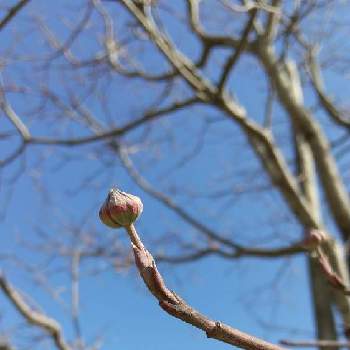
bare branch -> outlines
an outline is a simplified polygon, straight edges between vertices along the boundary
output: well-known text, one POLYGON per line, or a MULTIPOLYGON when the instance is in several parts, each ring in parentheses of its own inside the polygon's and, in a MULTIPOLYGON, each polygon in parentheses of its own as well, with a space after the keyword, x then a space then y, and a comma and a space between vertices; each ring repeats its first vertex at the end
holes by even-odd
POLYGON ((80 284, 80 266, 81 254, 79 250, 75 250, 72 254, 71 269, 71 280, 72 278, 71 287, 71 310, 73 327, 77 338, 78 346, 81 349, 83 349, 83 344, 81 326, 79 316, 79 312, 80 296, 79 292, 80 284))
POLYGON ((27 143, 22 142, 12 153, 5 158, 1 160, 0 161, 0 167, 3 167, 11 163, 15 160, 21 155, 23 154, 26 148, 27 143))
POLYGON ((276 35, 277 31, 277 27, 280 20, 282 14, 281 11, 281 5, 282 1, 280 0, 273 0, 272 2, 272 6, 276 9, 275 11, 271 11, 268 13, 268 17, 267 21, 266 28, 264 35, 266 39, 268 42, 272 42, 276 35))
POLYGON ((263 10, 267 12, 268 13, 278 13, 278 10, 272 4, 272 6, 264 2, 260 1, 241 1, 242 5, 238 5, 230 2, 231 1, 225 0, 220 0, 224 6, 228 9, 233 12, 241 13, 248 12, 254 9, 263 10))
POLYGON ((3 292, 20 314, 30 323, 40 328, 48 334, 52 339, 57 349, 62 350, 71 350, 66 341, 64 340, 61 329, 59 325, 54 319, 50 318, 42 313, 35 310, 30 307, 19 293, 7 280, 4 275, 0 274, 0 287, 3 292))
POLYGON ((0 350, 15 350, 11 345, 6 342, 0 341, 0 350))
POLYGON ((320 68, 317 62, 316 56, 315 49, 310 49, 309 52, 307 61, 310 75, 311 81, 321 104, 324 109, 328 114, 336 123, 349 129, 350 129, 350 119, 346 119, 343 114, 335 105, 329 96, 325 93, 320 68))
POLYGON ((200 73, 192 62, 182 53, 177 50, 163 33, 162 34, 155 25, 154 21, 150 20, 131 0, 121 0, 121 2, 131 15, 136 18, 153 42, 167 59, 172 66, 180 73, 183 78, 194 90, 198 92, 198 95, 202 94, 204 99, 214 94, 215 92, 215 87, 204 77, 200 73))
POLYGON ((11 21, 26 4, 29 3, 30 0, 19 0, 15 5, 10 8, 4 18, 0 20, 0 31, 11 21))
POLYGON ((240 56, 245 49, 248 43, 248 38, 253 26, 256 17, 258 12, 256 8, 250 11, 250 17, 242 33, 240 42, 234 52, 227 60, 222 71, 221 77, 218 83, 218 91, 222 91, 229 77, 230 72, 232 71, 235 64, 237 63, 240 56))
POLYGON ((237 247, 232 241, 227 238, 221 236, 217 233, 205 225, 200 222, 182 208, 176 204, 169 197, 153 188, 137 171, 128 155, 121 145, 116 144, 115 150, 117 151, 122 162, 129 174, 133 179, 144 191, 148 193, 161 202, 176 213, 186 222, 198 230, 203 233, 208 237, 218 242, 233 248, 237 247))
POLYGON ((345 283, 338 273, 335 272, 332 267, 329 260, 321 248, 320 246, 316 251, 316 253, 317 259, 328 281, 334 288, 338 289, 343 293, 346 295, 350 295, 350 290, 345 284, 345 283))
MULTIPOLYGON (((212 86, 203 76, 199 74, 196 68, 189 62, 187 58, 178 52, 167 39, 132 1, 128 0, 121 1, 131 14, 137 20, 160 50, 172 65, 178 70, 185 81, 196 91, 198 96, 205 95, 204 101, 209 102, 217 107, 240 125, 248 138, 256 153, 261 160, 263 165, 268 172, 272 180, 279 188, 286 198, 289 205, 297 217, 301 218, 304 224, 309 227, 318 227, 315 218, 313 218, 307 203, 299 189, 294 177, 289 171, 288 167, 276 145, 275 145, 271 134, 252 121, 247 119, 245 110, 237 103, 225 93, 218 94, 217 89, 212 86)), ((192 15, 193 21, 197 18, 196 15, 192 15)), ((190 11, 194 11, 192 6, 190 6, 190 11)), ((189 4, 196 4, 196 1, 189 4)))
POLYGON ((176 102, 173 104, 162 109, 154 110, 148 112, 143 116, 128 123, 124 126, 119 128, 115 128, 109 131, 105 132, 101 131, 93 135, 85 137, 80 137, 69 139, 57 139, 42 137, 32 137, 26 142, 33 144, 59 145, 64 146, 75 146, 100 141, 104 141, 115 137, 120 136, 145 123, 153 120, 159 117, 170 113, 175 112, 183 108, 194 104, 200 102, 200 101, 197 97, 193 97, 189 99, 181 102, 176 102))
POLYGON ((275 88, 279 99, 291 118, 300 126, 307 137, 315 157, 316 164, 318 168, 322 184, 325 191, 329 206, 336 222, 343 235, 344 239, 348 238, 350 234, 350 200, 335 160, 331 153, 329 142, 320 125, 308 110, 301 104, 292 97, 290 90, 290 75, 288 70, 288 66, 285 61, 283 67, 279 63, 272 48, 261 45, 256 45, 256 55, 260 60, 271 82, 275 88))
POLYGON ((275 143, 273 136, 270 132, 252 121, 246 118, 245 111, 239 111, 236 105, 227 97, 223 96, 219 106, 230 118, 240 124, 255 152, 260 159, 263 167, 265 168, 272 181, 279 189, 286 199, 288 204, 292 210, 305 226, 317 228, 318 224, 316 219, 313 215, 308 204, 288 166, 279 148, 275 143))
POLYGON ((91 17, 93 7, 89 3, 86 8, 85 12, 81 19, 76 26, 71 32, 69 36, 62 45, 55 37, 51 31, 42 23, 41 25, 43 30, 46 34, 51 45, 56 51, 46 59, 48 63, 59 57, 62 54, 66 57, 73 63, 76 61, 73 55, 70 50, 70 48, 83 30, 84 30, 88 23, 91 17))
POLYGON ((308 251, 303 245, 299 244, 293 244, 286 247, 267 249, 269 248, 252 248, 240 246, 233 253, 222 250, 217 247, 210 247, 202 249, 199 249, 193 252, 187 254, 170 256, 162 254, 155 255, 156 261, 160 262, 164 262, 174 264, 190 262, 193 262, 212 255, 216 255, 223 258, 227 259, 248 258, 274 258, 285 257, 298 254, 307 252, 308 251))
MULTIPOLYGON (((199 9, 200 1, 196 0, 187 0, 188 22, 189 26, 192 30, 199 38, 207 48, 211 48, 217 46, 224 46, 237 48, 240 44, 240 40, 231 36, 222 36, 212 35, 205 33, 200 22, 199 13, 199 9)), ((249 45, 246 46, 249 48, 249 45)))
POLYGON ((288 171, 288 167, 283 162, 282 156, 278 150, 273 144, 271 135, 254 123, 246 119, 245 110, 231 99, 226 96, 218 96, 215 89, 201 76, 193 65, 188 63, 188 59, 176 51, 176 50, 170 43, 154 26, 152 22, 129 0, 122 0, 122 2, 129 11, 138 21, 146 31, 150 37, 173 66, 178 69, 181 75, 198 94, 205 92, 206 96, 210 96, 216 106, 225 111, 229 116, 240 124, 251 142, 256 152, 262 160, 263 165, 265 166, 274 182, 278 184, 284 195, 288 198, 288 202, 295 213, 310 227, 317 227, 317 225, 312 217, 292 175, 288 171))
MULTIPOLYGON (((204 331, 208 338, 213 338, 240 348, 250 350, 282 350, 279 346, 267 342, 233 328, 220 322, 214 321, 201 314, 190 306, 174 292, 168 289, 161 275, 158 270, 151 254, 145 248, 139 237, 136 241, 140 241, 142 243, 137 245, 132 243, 133 250, 135 258, 135 262, 140 274, 149 290, 159 302, 160 307, 169 314, 204 331)), ((125 228, 130 236, 131 240, 135 242, 134 236, 137 236, 136 228, 132 225, 125 228)))
MULTIPOLYGON (((331 286, 328 286, 326 277, 323 273, 319 263, 314 260, 315 251, 308 256, 308 264, 309 276, 311 284, 312 301, 317 332, 317 336, 321 339, 336 339, 336 330, 333 324, 332 306, 334 293, 332 293, 331 286), (323 293, 319 293, 320 288, 323 288, 323 293)), ((320 205, 318 193, 317 178, 314 160, 314 156, 308 141, 302 129, 293 119, 292 123, 297 167, 298 175, 300 179, 300 186, 309 204, 314 216, 321 226, 322 223, 321 218, 320 205)), ((293 64, 289 68, 290 82, 291 80, 290 88, 291 96, 301 105, 304 99, 303 92, 299 75, 293 64)), ((345 296, 341 295, 342 299, 345 296)))
POLYGON ((281 258, 309 252, 310 249, 304 240, 302 240, 284 247, 272 248, 264 248, 246 247, 236 243, 234 243, 236 247, 232 252, 230 251, 224 250, 219 247, 214 245, 201 249, 197 249, 187 254, 177 255, 171 256, 163 254, 156 254, 155 257, 156 261, 174 264, 180 263, 193 262, 209 256, 214 255, 227 259, 250 258, 261 258, 265 259, 276 258, 281 258))
POLYGON ((192 216, 170 198, 163 193, 157 190, 149 183, 146 180, 135 168, 131 160, 121 145, 118 145, 115 149, 118 153, 122 162, 129 174, 134 180, 143 190, 162 203, 177 214, 186 222, 195 228, 201 233, 205 234, 209 238, 228 247, 233 249, 233 251, 229 252, 221 250, 217 247, 210 247, 202 250, 198 250, 191 254, 180 257, 165 257, 159 256, 159 259, 164 261, 175 262, 178 260, 190 261, 192 259, 198 259, 208 255, 215 254, 227 258, 254 257, 269 258, 273 258, 291 255, 306 252, 309 250, 304 239, 285 247, 275 248, 263 248, 245 247, 221 235, 203 224, 192 216))
POLYGON ((21 136, 23 140, 23 142, 27 142, 30 138, 30 133, 26 126, 22 121, 20 118, 12 108, 10 104, 7 101, 4 92, 2 84, 2 78, 0 75, 0 80, 1 84, 0 89, 0 107, 4 112, 7 117, 10 121, 15 127, 21 136))
POLYGON ((350 342, 343 341, 321 340, 302 340, 298 341, 290 340, 281 340, 279 344, 291 347, 315 347, 322 348, 326 347, 343 348, 350 348, 350 342))

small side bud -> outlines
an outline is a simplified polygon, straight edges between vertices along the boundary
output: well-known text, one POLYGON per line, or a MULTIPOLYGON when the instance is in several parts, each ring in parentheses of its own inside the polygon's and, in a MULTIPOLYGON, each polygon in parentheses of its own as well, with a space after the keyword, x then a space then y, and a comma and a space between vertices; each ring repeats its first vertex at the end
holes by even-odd
POLYGON ((130 226, 131 224, 135 222, 142 212, 143 208, 143 205, 140 199, 136 196, 123 192, 116 188, 112 188, 109 192, 107 197, 105 201, 101 207, 99 213, 100 220, 106 225, 113 228, 117 228, 130 226))
POLYGON ((305 237, 302 243, 305 248, 309 250, 313 250, 317 248, 321 243, 327 240, 327 236, 326 235, 323 231, 316 229, 310 229, 305 235, 305 237))

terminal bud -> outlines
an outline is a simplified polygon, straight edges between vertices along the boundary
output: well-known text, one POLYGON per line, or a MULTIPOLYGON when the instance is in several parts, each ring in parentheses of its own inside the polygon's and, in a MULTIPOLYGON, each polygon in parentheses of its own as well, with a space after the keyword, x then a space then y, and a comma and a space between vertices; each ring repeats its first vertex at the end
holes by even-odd
POLYGON ((141 213, 143 209, 143 205, 139 197, 123 192, 116 188, 112 188, 109 192, 107 197, 105 201, 101 207, 99 213, 100 220, 106 225, 113 228, 127 227, 134 223, 141 213))

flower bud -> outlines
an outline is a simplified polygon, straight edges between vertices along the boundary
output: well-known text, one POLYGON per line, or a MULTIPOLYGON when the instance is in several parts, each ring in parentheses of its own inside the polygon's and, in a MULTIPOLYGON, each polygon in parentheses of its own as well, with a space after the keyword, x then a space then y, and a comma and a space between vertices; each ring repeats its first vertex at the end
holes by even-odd
POLYGON ((113 228, 117 228, 129 226, 137 219, 142 212, 143 208, 143 205, 140 199, 136 196, 123 192, 116 188, 112 188, 109 192, 107 197, 105 201, 101 207, 99 213, 100 220, 106 225, 113 228))
POLYGON ((323 231, 316 229, 311 229, 305 233, 305 237, 303 241, 303 245, 306 249, 311 250, 315 249, 322 243, 327 240, 327 236, 323 231))

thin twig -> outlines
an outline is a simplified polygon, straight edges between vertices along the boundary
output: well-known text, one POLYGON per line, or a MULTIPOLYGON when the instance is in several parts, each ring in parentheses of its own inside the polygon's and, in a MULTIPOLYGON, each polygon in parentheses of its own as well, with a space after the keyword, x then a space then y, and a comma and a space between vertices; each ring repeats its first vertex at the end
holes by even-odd
POLYGON ((0 30, 2 30, 17 14, 30 0, 20 0, 20 1, 10 8, 6 15, 5 16, 1 21, 0 19, 0 30))
POLYGON ((160 307, 170 315, 194 326, 204 331, 208 338, 213 338, 223 342, 243 349, 252 350, 281 350, 282 348, 276 345, 272 344, 243 332, 217 321, 213 321, 200 313, 189 305, 180 297, 174 292, 168 289, 163 278, 159 272, 152 256, 149 251, 145 248, 137 234, 136 229, 132 226, 126 229, 129 234, 132 233, 131 240, 136 242, 136 244, 132 243, 133 250, 135 258, 135 262, 140 274, 149 290, 159 302, 160 307))
POLYGON ((221 77, 218 84, 218 90, 221 91, 224 87, 235 64, 237 63, 240 56, 247 46, 249 33, 250 33, 252 28, 258 11, 257 11, 256 7, 250 11, 250 17, 243 31, 240 42, 238 46, 235 50, 233 54, 228 58, 224 66, 221 77))
POLYGON ((287 340, 282 340, 281 339, 280 344, 291 347, 320 347, 318 348, 327 347, 332 347, 339 348, 341 347, 350 348, 350 342, 343 341, 323 340, 303 340, 299 341, 287 340))
POLYGON ((154 110, 150 111, 141 117, 134 120, 119 128, 113 128, 113 130, 96 132, 94 135, 83 137, 79 137, 68 139, 55 139, 47 137, 31 137, 29 141, 32 144, 61 145, 62 146, 73 146, 82 145, 93 142, 102 141, 122 135, 145 123, 153 120, 161 116, 166 115, 199 102, 199 100, 196 96, 191 98, 180 102, 175 102, 175 103, 162 109, 154 110))

